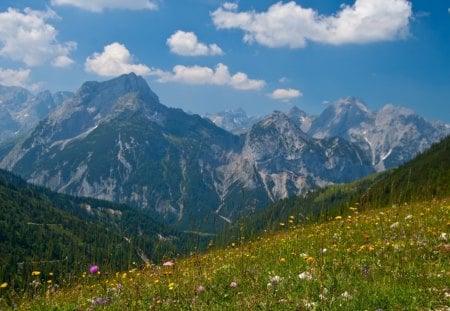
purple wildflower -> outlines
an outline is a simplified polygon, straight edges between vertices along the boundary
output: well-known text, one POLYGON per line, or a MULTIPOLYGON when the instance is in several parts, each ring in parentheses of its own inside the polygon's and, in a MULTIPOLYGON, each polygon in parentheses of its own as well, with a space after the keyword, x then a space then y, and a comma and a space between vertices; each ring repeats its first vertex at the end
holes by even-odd
POLYGON ((96 265, 92 265, 89 269, 90 273, 95 274, 99 273, 99 267, 96 265))

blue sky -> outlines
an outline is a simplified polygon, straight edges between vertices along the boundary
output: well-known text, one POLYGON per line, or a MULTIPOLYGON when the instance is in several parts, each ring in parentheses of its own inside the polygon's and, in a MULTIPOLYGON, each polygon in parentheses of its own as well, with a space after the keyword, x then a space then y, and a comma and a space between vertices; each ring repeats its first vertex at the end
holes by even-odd
POLYGON ((272 1, 264 0, 245 1, 189 0, 28 0, 20 1, 2 0, 0 4, 0 84, 23 86, 37 91, 46 89, 76 91, 85 80, 105 80, 120 74, 133 71, 145 77, 151 87, 159 96, 163 104, 199 114, 243 107, 249 115, 264 115, 275 109, 286 110, 294 104, 308 113, 319 114, 327 104, 343 96, 358 96, 372 109, 376 110, 389 103, 410 108, 429 119, 450 121, 450 1, 372 0, 343 1, 327 0, 272 1))

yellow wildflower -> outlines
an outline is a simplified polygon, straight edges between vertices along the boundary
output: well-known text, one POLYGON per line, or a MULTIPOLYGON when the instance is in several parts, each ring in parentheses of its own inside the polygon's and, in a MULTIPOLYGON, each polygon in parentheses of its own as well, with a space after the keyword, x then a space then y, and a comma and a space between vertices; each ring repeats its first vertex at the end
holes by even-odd
POLYGON ((38 276, 42 273, 40 271, 32 271, 32 276, 38 276))
POLYGON ((7 284, 9 283, 5 282, 1 284, 0 287, 1 288, 5 288, 9 285, 7 284))

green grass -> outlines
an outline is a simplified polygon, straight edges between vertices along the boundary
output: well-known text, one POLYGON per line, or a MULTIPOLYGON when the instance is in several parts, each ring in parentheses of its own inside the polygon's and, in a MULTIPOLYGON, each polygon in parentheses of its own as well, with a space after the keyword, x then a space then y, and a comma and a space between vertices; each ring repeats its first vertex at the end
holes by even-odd
POLYGON ((450 234, 450 199, 390 207, 358 213, 358 205, 353 205, 334 219, 301 227, 294 215, 284 220, 281 232, 264 235, 249 242, 244 236, 224 248, 215 250, 213 245, 206 254, 193 254, 189 257, 176 259, 174 267, 163 267, 162 264, 139 266, 124 272, 95 275, 75 276, 70 280, 57 280, 50 276, 36 276, 37 287, 30 286, 22 293, 11 292, 8 287, 1 289, 0 309, 7 309, 9 304, 16 304, 19 310, 237 310, 413 310, 447 310, 450 306, 450 234), (59 284, 59 289, 55 290, 55 284, 59 284))

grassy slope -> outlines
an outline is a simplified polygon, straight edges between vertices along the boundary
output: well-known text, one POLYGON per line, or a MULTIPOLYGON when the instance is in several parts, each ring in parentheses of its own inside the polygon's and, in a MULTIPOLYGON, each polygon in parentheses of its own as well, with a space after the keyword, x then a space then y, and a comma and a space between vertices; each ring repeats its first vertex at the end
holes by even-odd
MULTIPOLYGON (((127 272, 108 276, 98 275, 84 278, 80 276, 76 286, 53 293, 47 289, 47 298, 41 297, 31 301, 27 299, 18 300, 22 310, 72 310, 103 309, 104 305, 109 310, 150 310, 154 308, 165 310, 236 310, 240 309, 289 310, 325 309, 330 310, 411 310, 424 309, 443 310, 450 305, 448 282, 450 276, 449 245, 444 239, 449 227, 450 201, 431 201, 358 213, 356 205, 349 209, 351 215, 320 224, 298 226, 296 219, 276 235, 264 236, 250 242, 241 239, 239 243, 201 255, 194 255, 176 262, 175 267, 149 266, 138 267, 127 272)), ((45 281, 52 277, 37 277, 43 284, 37 291, 45 293, 45 281)))

